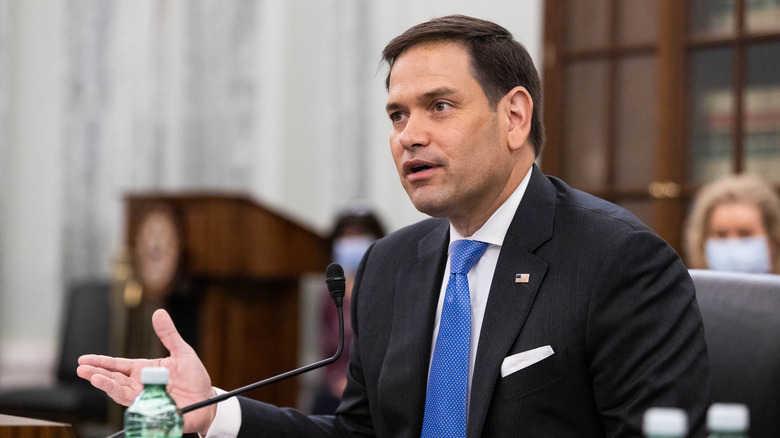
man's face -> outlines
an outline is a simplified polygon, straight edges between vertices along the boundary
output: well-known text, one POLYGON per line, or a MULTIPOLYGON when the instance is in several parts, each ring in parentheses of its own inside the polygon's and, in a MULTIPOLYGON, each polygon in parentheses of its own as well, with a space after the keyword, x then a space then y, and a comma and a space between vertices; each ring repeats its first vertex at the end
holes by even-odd
POLYGON ((471 72, 468 52, 462 45, 449 42, 439 42, 412 47, 396 59, 389 79, 387 112, 393 125, 390 137, 391 151, 402 183, 412 202, 419 211, 433 216, 468 221, 485 214, 490 215, 506 198, 501 199, 514 164, 507 146, 506 120, 490 107, 486 96, 471 72))

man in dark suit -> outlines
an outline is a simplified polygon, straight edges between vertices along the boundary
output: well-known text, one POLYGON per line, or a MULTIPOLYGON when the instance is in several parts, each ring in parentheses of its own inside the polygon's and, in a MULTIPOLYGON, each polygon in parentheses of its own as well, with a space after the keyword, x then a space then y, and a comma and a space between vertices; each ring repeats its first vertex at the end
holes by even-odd
MULTIPOLYGON (((353 338, 347 386, 335 417, 315 417, 243 398, 185 415, 185 429, 203 434, 241 436, 517 437, 641 436, 642 413, 652 406, 676 406, 688 411, 694 436, 701 435, 710 392, 706 351, 701 320, 688 272, 672 249, 631 214, 621 208, 571 188, 556 178, 546 177, 534 163, 543 145, 540 81, 527 51, 501 26, 468 17, 449 16, 418 25, 391 41, 383 53, 389 65, 387 113, 392 123, 391 150, 403 185, 416 208, 436 218, 407 227, 375 243, 365 256, 356 277, 352 305, 353 338), (457 267, 467 258, 473 266, 457 267)), ((154 361, 84 356, 78 373, 121 403, 128 404, 139 389, 138 376, 143 365, 164 365, 172 369, 173 395, 182 406, 213 395, 208 375, 192 350, 181 340, 166 313, 158 310, 152 323, 172 356, 154 361)))

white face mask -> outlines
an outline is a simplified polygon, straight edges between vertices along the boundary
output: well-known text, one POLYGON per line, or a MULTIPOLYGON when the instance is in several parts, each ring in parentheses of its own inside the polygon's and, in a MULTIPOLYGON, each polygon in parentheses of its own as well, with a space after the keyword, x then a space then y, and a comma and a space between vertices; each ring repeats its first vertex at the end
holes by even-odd
POLYGON ((746 238, 726 239, 709 238, 705 246, 708 268, 715 270, 754 273, 771 273, 770 255, 767 236, 755 236, 746 238))
POLYGON ((333 261, 341 265, 346 272, 353 273, 356 271, 363 255, 375 239, 371 236, 365 235, 358 235, 339 238, 334 241, 333 248, 333 261))

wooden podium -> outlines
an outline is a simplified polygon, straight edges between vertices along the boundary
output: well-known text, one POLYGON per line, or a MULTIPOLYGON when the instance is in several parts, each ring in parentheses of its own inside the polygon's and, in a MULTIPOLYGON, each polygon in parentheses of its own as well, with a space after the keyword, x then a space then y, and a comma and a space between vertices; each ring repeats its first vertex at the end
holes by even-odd
MULTIPOLYGON (((127 246, 132 249, 132 263, 143 290, 143 307, 167 306, 178 325, 195 327, 195 348, 210 373, 213 385, 226 390, 231 390, 300 366, 298 362, 300 295, 300 279, 306 273, 324 272, 329 260, 325 241, 321 236, 241 195, 148 193, 126 196, 127 246), (185 298, 198 303, 194 306, 170 300, 178 289, 186 289, 185 298), (197 309, 184 316, 175 315, 178 308, 197 309)), ((292 379, 252 391, 248 396, 283 406, 295 406, 297 399, 297 382, 292 379)), ((151 326, 146 310, 141 319, 130 325, 151 326)))

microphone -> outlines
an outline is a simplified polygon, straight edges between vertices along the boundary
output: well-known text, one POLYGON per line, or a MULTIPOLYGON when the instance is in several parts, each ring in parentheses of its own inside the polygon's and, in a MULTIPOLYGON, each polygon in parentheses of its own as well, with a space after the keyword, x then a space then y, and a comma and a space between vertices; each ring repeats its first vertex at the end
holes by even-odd
POLYGON ((339 264, 333 263, 326 268, 326 283, 331 297, 339 309, 342 307, 342 302, 345 295, 346 281, 345 275, 342 267, 339 264))
MULTIPOLYGON (((225 400, 251 390, 314 370, 330 364, 336 361, 341 355, 343 351, 344 341, 343 298, 345 294, 346 280, 343 268, 339 264, 331 263, 326 269, 326 282, 331 298, 333 299, 338 311, 339 333, 339 337, 337 349, 333 356, 319 361, 248 385, 210 398, 184 407, 179 410, 180 414, 184 414, 225 400)), ((124 434, 124 429, 111 435, 106 438, 116 438, 124 434)))

